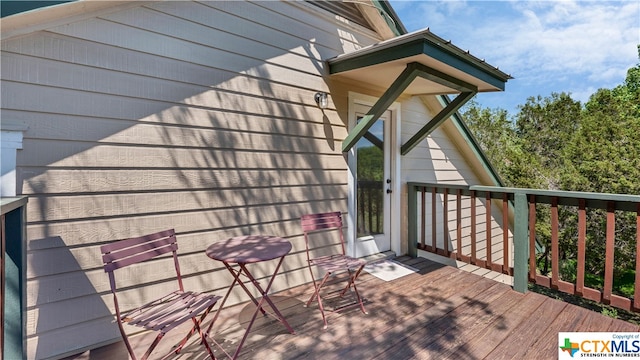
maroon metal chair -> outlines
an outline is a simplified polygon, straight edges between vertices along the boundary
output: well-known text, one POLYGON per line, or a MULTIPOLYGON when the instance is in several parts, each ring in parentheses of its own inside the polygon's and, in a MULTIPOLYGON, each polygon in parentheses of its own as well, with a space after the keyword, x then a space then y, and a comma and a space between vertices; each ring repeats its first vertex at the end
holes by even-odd
POLYGON ((340 212, 331 212, 327 213, 310 214, 301 216, 301 226, 304 234, 308 264, 314 286, 314 293, 304 306, 308 306, 316 298, 324 323, 324 329, 328 326, 322 301, 321 290, 331 276, 341 273, 347 273, 347 284, 343 290, 338 294, 342 297, 352 286, 356 297, 357 303, 363 313, 367 314, 363 303, 363 299, 358 292, 355 282, 366 264, 366 261, 348 256, 345 251, 342 217, 340 212), (338 237, 340 241, 341 253, 337 253, 329 255, 313 258, 311 257, 312 247, 310 244, 314 238, 320 236, 331 236, 338 237), (314 265, 320 268, 325 273, 318 285, 313 269, 314 265))
POLYGON ((193 326, 175 349, 175 353, 179 353, 191 335, 199 333, 203 344, 211 357, 215 358, 204 332, 200 329, 200 325, 220 297, 215 295, 184 291, 177 255, 177 242, 174 229, 139 237, 121 240, 102 246, 101 249, 105 272, 108 274, 114 301, 117 321, 123 340, 132 359, 136 360, 136 356, 129 342, 123 323, 158 332, 156 337, 141 359, 146 359, 152 352, 166 333, 189 320, 193 321, 193 326), (119 269, 157 257, 172 252, 177 278, 177 290, 137 308, 122 314, 118 302, 116 282, 114 272, 119 269))

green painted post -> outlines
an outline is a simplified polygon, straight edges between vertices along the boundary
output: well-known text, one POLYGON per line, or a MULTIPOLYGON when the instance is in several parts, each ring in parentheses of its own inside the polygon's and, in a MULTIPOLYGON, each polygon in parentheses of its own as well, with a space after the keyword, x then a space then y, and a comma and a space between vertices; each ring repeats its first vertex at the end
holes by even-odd
POLYGON ((3 291, 4 301, 4 322, 3 326, 4 336, 4 348, 0 350, 0 358, 15 360, 26 359, 26 242, 26 209, 27 198, 1 198, 2 213, 5 217, 5 237, 6 243, 5 252, 5 287, 3 291))
POLYGON ((405 155, 424 139, 436 128, 450 117, 461 107, 474 96, 475 96, 476 92, 462 92, 450 103, 436 115, 421 129, 414 135, 407 142, 401 146, 401 155, 405 155))
POLYGON ((514 282, 513 289, 522 293, 526 293, 528 284, 528 260, 529 256, 528 235, 528 203, 527 194, 522 192, 516 192, 514 195, 515 200, 514 209, 514 270, 514 282))
POLYGON ((417 227, 418 222, 417 219, 417 195, 416 186, 410 183, 409 182, 407 191, 408 193, 408 255, 414 258, 417 257, 417 240, 418 242, 417 227))

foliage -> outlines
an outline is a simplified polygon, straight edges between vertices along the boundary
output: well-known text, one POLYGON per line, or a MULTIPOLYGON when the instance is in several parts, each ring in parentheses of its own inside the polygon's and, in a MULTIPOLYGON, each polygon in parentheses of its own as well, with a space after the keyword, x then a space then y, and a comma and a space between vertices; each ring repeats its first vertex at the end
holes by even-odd
POLYGON ((366 147, 359 147, 357 151, 358 162, 357 163, 357 172, 358 180, 371 180, 382 181, 384 177, 384 154, 382 150, 374 146, 368 146, 366 147))
MULTIPOLYGON (((463 117, 489 160, 493 164, 506 185, 512 187, 640 195, 640 63, 628 70, 625 82, 612 89, 598 89, 583 106, 566 93, 553 93, 547 97, 537 96, 528 98, 526 103, 518 107, 518 113, 511 117, 505 110, 481 108, 475 101, 464 107, 463 117)), ((636 245, 636 222, 634 213, 616 212, 615 268, 614 273, 616 292, 628 295, 628 282, 635 283, 630 274, 635 267, 636 245)), ((602 288, 606 232, 606 210, 588 208, 587 215, 586 264, 587 286, 602 288)), ((577 229, 577 208, 560 207, 559 257, 563 265, 560 276, 568 281, 575 280, 575 268, 577 229)), ((549 224, 550 206, 537 205, 536 237, 548 252, 539 257, 539 267, 542 272, 549 271, 548 256, 551 232, 549 224)))
POLYGON ((614 308, 603 308, 601 312, 603 316, 604 315, 613 318, 617 318, 618 314, 617 310, 614 308))

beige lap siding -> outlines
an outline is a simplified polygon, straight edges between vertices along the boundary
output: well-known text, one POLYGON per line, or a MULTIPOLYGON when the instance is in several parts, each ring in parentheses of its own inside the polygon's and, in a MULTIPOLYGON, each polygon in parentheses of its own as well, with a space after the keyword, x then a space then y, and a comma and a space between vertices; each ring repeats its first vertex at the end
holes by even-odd
MULTIPOLYGON (((347 209, 347 166, 340 148, 346 134, 345 121, 333 101, 323 113, 317 107, 312 96, 318 91, 328 91, 323 60, 381 40, 371 31, 342 21, 316 7, 304 3, 272 2, 182 2, 152 3, 87 18, 77 17, 70 23, 2 41, 2 116, 26 124, 24 149, 17 154, 18 192, 31 196, 28 209, 27 328, 29 359, 57 357, 118 339, 106 275, 101 268, 99 246, 105 242, 171 228, 177 229, 182 273, 189 289, 220 291, 231 281, 220 266, 205 256, 203 251, 212 241, 246 233, 270 233, 288 238, 294 244, 272 289, 276 291, 307 282, 299 218, 302 213, 347 209)), ((125 291, 124 298, 146 297, 169 289, 162 260, 134 269, 125 280, 125 286, 138 286, 137 272, 153 276, 158 281, 125 291)), ((258 266, 257 275, 268 274, 271 263, 258 266)), ((230 303, 245 300, 241 293, 235 293, 230 303)))

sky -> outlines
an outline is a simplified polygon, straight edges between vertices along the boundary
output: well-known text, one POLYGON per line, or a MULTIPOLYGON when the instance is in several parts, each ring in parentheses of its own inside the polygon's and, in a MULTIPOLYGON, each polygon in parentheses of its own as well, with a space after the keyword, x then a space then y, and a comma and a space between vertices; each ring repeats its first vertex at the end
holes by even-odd
POLYGON ((523 105, 531 95, 547 97, 554 93, 569 92, 572 98, 584 104, 599 88, 612 88, 623 83, 628 69, 640 63, 637 46, 640 42, 640 0, 610 1, 595 0, 585 1, 555 0, 538 1, 424 0, 389 0, 392 6, 409 32, 426 28, 441 38, 451 40, 453 44, 509 74, 515 78, 508 81, 504 92, 477 94, 475 100, 483 107, 506 109, 511 115, 516 114, 518 105, 523 105))

